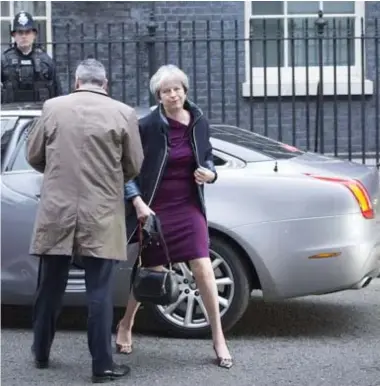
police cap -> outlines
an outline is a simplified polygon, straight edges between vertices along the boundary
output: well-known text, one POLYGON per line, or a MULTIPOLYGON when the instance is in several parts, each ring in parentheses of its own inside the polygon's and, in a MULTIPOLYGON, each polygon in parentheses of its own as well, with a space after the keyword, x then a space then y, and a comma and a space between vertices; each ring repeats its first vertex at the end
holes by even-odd
POLYGON ((25 31, 32 30, 36 32, 37 32, 37 29, 34 22, 33 18, 31 14, 27 12, 22 11, 18 13, 15 16, 13 23, 12 33, 19 31, 25 31))

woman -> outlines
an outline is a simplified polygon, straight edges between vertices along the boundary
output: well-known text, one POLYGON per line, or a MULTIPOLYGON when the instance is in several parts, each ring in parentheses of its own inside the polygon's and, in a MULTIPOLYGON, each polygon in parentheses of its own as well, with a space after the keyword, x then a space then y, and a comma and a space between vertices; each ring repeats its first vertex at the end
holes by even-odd
MULTIPOLYGON (((187 93, 189 86, 188 76, 175 65, 165 65, 160 68, 150 81, 150 91, 158 98, 159 106, 140 122, 140 133, 144 151, 144 162, 138 179, 126 185, 126 199, 134 204, 133 218, 128 218, 128 229, 136 232, 137 221, 144 221, 152 213, 157 215, 160 220, 171 260, 175 262, 189 262, 208 315, 212 331, 213 344, 219 367, 230 368, 233 363, 225 339, 221 324, 216 283, 214 273, 209 256, 209 240, 203 190, 203 184, 216 182, 217 176, 213 162, 208 123, 199 108, 187 100, 187 93)), ((128 354, 132 352, 132 328, 139 305, 131 292, 124 316, 118 326, 116 342, 118 353, 128 354)), ((158 270, 162 269, 166 262, 165 254, 155 247, 145 249, 142 257, 143 265, 158 270)))

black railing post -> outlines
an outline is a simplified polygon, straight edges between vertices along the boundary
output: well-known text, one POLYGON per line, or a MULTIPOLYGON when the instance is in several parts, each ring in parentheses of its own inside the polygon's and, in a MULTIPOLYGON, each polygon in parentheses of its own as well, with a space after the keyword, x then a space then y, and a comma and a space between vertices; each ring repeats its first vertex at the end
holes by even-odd
POLYGON ((107 38, 108 42, 107 47, 107 55, 108 59, 107 62, 108 66, 108 70, 107 72, 109 81, 108 82, 108 92, 111 97, 112 97, 113 93, 112 74, 112 24, 108 22, 107 27, 107 38))
POLYGON ((68 22, 66 25, 66 50, 67 70, 67 93, 71 93, 74 87, 72 75, 73 70, 72 65, 71 46, 72 48, 71 37, 71 26, 68 22))
MULTIPOLYGON (((146 40, 148 51, 148 64, 149 80, 153 76, 156 70, 156 31, 158 27, 155 17, 155 8, 154 1, 152 7, 150 13, 149 21, 147 25, 148 35, 146 40)), ((151 106, 157 104, 154 96, 150 94, 149 102, 151 106)))
POLYGON ((314 146, 314 152, 318 152, 319 140, 319 128, 320 108, 320 81, 318 81, 317 85, 316 96, 317 94, 316 105, 315 123, 315 127, 314 146))
POLYGON ((324 69, 323 47, 324 31, 327 21, 323 17, 323 12, 321 9, 318 13, 318 18, 315 22, 316 27, 318 36, 318 50, 319 72, 319 79, 317 89, 316 112, 315 139, 315 147, 314 151, 317 152, 319 147, 318 144, 320 138, 321 142, 320 150, 324 154, 324 117, 323 100, 324 90, 323 67, 324 69))
POLYGON ((375 26, 374 37, 373 41, 375 46, 375 134, 376 142, 375 140, 376 160, 376 165, 380 166, 379 164, 380 160, 379 158, 380 154, 380 62, 379 58, 380 52, 380 37, 379 30, 380 32, 379 24, 379 20, 375 18, 375 26))

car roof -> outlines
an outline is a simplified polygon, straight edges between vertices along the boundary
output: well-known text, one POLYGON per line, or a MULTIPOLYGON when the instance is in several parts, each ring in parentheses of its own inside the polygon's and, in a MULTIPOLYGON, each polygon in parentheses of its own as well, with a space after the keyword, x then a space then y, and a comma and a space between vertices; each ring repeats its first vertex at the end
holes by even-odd
MULTIPOLYGON (((17 115, 21 117, 24 116, 40 116, 43 105, 43 102, 24 102, 22 103, 9 103, 1 105, 1 116, 12 116, 17 115)), ((146 115, 150 112, 152 108, 148 106, 138 106, 134 108, 139 118, 140 118, 146 115)))
POLYGON ((25 103, 11 103, 1 104, 1 115, 4 116, 13 116, 11 115, 28 116, 32 115, 34 116, 38 116, 40 115, 43 104, 44 103, 38 102, 34 103, 36 102, 29 103, 23 102, 25 103))

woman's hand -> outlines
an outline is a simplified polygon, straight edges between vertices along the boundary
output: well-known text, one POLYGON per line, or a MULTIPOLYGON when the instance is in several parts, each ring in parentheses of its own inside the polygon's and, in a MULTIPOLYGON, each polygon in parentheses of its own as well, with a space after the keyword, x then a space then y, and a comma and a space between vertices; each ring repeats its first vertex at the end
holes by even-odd
POLYGON ((198 167, 194 173, 195 180, 197 184, 201 185, 212 181, 215 179, 215 173, 208 169, 203 167, 198 167))
POLYGON ((133 199, 133 204, 135 208, 138 220, 143 223, 144 223, 151 214, 155 215, 155 211, 154 213, 149 207, 142 199, 139 195, 133 199))

